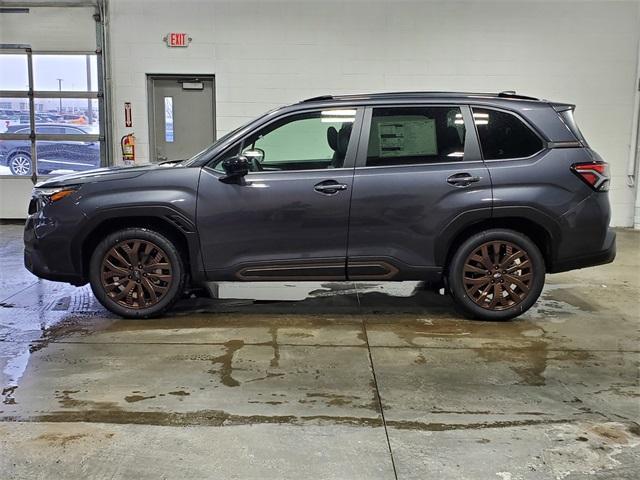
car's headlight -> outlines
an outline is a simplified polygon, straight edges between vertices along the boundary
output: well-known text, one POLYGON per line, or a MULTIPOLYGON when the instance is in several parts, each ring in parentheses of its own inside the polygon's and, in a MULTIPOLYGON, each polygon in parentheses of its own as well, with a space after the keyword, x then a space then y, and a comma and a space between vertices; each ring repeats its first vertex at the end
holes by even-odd
POLYGON ((74 193, 78 188, 78 186, 66 186, 68 187, 48 188, 34 188, 34 196, 46 204, 53 203, 62 199, 74 193))

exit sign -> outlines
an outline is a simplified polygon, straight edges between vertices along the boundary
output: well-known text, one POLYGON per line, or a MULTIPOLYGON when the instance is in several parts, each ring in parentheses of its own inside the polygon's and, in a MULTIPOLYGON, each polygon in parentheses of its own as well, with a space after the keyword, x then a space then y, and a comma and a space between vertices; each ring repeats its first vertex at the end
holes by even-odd
POLYGON ((163 39, 166 43, 168 47, 187 47, 192 40, 192 38, 186 33, 175 32, 171 32, 166 35, 163 39))

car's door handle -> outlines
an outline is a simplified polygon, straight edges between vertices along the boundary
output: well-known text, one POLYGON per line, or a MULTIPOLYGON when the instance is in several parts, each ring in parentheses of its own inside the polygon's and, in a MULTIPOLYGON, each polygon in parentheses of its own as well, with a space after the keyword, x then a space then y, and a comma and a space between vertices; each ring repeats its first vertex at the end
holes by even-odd
POLYGON ((319 183, 314 186, 314 190, 322 194, 329 195, 333 195, 339 192, 347 189, 347 184, 341 184, 333 180, 328 180, 319 183))
POLYGON ((447 178, 447 183, 452 185, 461 187, 468 186, 469 184, 477 182, 481 180, 481 177, 477 176, 473 176, 468 173, 458 173, 452 175, 447 178))

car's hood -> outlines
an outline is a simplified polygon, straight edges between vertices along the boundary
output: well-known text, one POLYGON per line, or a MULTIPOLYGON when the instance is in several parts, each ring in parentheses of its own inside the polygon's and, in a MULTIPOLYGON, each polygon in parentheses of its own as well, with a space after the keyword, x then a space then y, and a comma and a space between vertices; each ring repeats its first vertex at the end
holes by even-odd
POLYGON ((45 180, 36 184, 36 188, 58 187, 112 180, 117 180, 131 178, 141 175, 151 170, 155 170, 161 168, 170 168, 175 166, 171 164, 160 165, 158 164, 149 164, 135 167, 116 167, 100 168, 82 172, 53 177, 45 180))

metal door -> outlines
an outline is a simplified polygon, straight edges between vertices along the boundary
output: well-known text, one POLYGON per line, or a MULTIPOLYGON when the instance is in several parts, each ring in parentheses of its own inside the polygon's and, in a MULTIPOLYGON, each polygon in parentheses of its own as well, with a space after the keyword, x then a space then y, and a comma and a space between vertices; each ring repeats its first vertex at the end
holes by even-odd
POLYGON ((149 91, 150 159, 154 162, 188 158, 201 150, 213 142, 215 138, 214 105, 214 81, 212 77, 206 78, 183 77, 149 76, 149 91))

